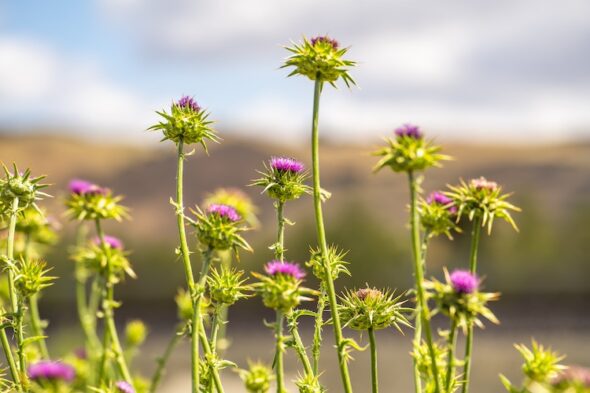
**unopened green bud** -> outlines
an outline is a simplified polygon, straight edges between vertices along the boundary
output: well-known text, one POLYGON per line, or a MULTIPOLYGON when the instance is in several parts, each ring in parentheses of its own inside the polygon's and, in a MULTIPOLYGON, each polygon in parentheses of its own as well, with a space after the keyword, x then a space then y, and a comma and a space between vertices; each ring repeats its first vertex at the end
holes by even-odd
POLYGON ((270 389, 270 385, 273 378, 273 374, 271 369, 262 363, 251 363, 248 370, 240 370, 240 376, 244 383, 246 389, 248 393, 267 393, 270 389))
POLYGON ((27 298, 39 292, 43 289, 53 284, 56 277, 47 276, 47 274, 52 268, 46 268, 46 264, 43 260, 31 259, 26 260, 21 258, 21 260, 13 267, 15 270, 15 277, 14 277, 16 289, 22 297, 27 298))
POLYGON ((145 324, 140 320, 134 320, 127 323, 125 333, 126 341, 129 346, 134 347, 140 346, 145 340, 148 334, 148 330, 145 324))

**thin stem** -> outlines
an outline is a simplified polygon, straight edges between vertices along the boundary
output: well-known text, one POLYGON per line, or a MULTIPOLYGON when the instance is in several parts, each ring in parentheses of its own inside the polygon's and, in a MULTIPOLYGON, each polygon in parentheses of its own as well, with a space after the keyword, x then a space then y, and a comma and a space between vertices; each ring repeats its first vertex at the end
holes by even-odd
POLYGON ((313 368, 313 374, 318 376, 319 372, 319 367, 320 353, 322 341, 322 328, 324 323, 323 319, 326 299, 326 293, 324 284, 320 282, 320 294, 318 297, 317 309, 315 319, 314 330, 314 334, 312 346, 313 368))
POLYGON ((310 363, 307 352, 300 335, 298 329, 298 324, 292 313, 288 315, 288 322, 289 330, 293 338, 295 345, 295 349, 304 367, 306 375, 316 375, 312 369, 311 363, 310 363))
MULTIPOLYGON (((227 348, 229 344, 227 337, 227 333, 226 322, 228 321, 229 307, 223 304, 219 306, 218 321, 218 330, 216 348, 217 351, 221 356, 227 348)), ((231 267, 233 260, 230 250, 225 250, 223 251, 218 251, 217 254, 221 261, 222 266, 229 271, 231 267)))
MULTIPOLYGON (((200 328, 200 332, 199 336, 203 349, 203 351, 206 357, 214 357, 210 347, 207 337, 205 333, 205 328, 202 318, 199 324, 200 328)), ((217 393, 224 393, 224 390, 221 381, 218 368, 216 367, 212 367, 211 372, 213 379, 214 384, 217 391, 217 393)))
POLYGON ((15 315, 15 325, 15 332, 17 345, 17 349, 16 351, 21 372, 21 379, 26 380, 25 372, 27 368, 26 363, 26 359, 24 351, 24 330, 23 326, 24 312, 24 299, 19 298, 18 301, 17 311, 15 315))
POLYGON ((23 392, 22 387, 19 381, 19 373, 11 348, 10 344, 7 337, 6 329, 2 328, 4 329, 0 329, 0 339, 2 343, 2 346, 4 353, 9 365, 10 372, 16 387, 19 392, 23 392))
POLYGON ((433 343, 433 339, 430 321, 429 309, 426 301, 425 292, 423 285, 424 280, 423 263, 420 248, 420 243, 419 220, 417 206, 417 191, 418 185, 414 176, 413 172, 409 171, 408 174, 410 189, 410 218, 412 246, 414 258, 414 265, 417 295, 418 299, 418 306, 420 310, 421 324, 425 334, 426 341, 431 359, 431 364, 432 372, 435 384, 435 393, 441 393, 438 368, 433 343))
POLYGON ((277 386, 277 393, 286 393, 284 382, 284 373, 283 356, 284 348, 283 325, 283 315, 281 311, 277 309, 276 313, 275 334, 275 353, 274 364, 277 386))
POLYGON ((34 336, 39 337, 38 344, 42 359, 48 360, 50 358, 45 338, 45 334, 43 328, 40 316, 38 304, 38 298, 36 293, 29 298, 29 306, 31 325, 34 336))
MULTIPOLYGON (((180 252, 182 257, 189 293, 193 294, 195 290, 195 283, 191 265, 190 256, 186 235, 183 199, 183 172, 184 162, 183 141, 181 137, 178 142, 177 165, 176 188, 176 211, 177 221, 180 243, 180 252)), ((191 366, 192 388, 192 393, 199 393, 200 380, 199 369, 199 325, 195 323, 200 315, 200 311, 195 308, 197 302, 193 301, 193 319, 191 327, 192 336, 191 337, 191 366)))
POLYGON ((372 389, 372 393, 378 393, 378 375, 377 354, 377 350, 374 330, 371 326, 368 331, 370 341, 371 359, 371 369, 372 389))
POLYGON ((157 367, 155 371, 151 380, 149 392, 152 393, 156 392, 158 386, 159 386, 161 379, 164 374, 169 358, 180 341, 182 337, 177 330, 175 331, 167 345, 165 351, 161 357, 157 359, 157 367))
MULTIPOLYGON (((466 341, 463 376, 464 382, 462 389, 462 393, 467 393, 469 389, 473 343, 473 336, 474 332, 473 325, 472 322, 468 327, 466 341)), ((477 264, 477 256, 481 231, 481 217, 476 217, 473 222, 470 255, 470 271, 472 274, 476 274, 477 264)))
POLYGON ((313 177, 313 195, 318 242, 321 248, 322 258, 326 279, 326 286, 332 318, 334 333, 338 356, 340 373, 343 386, 345 393, 351 393, 352 389, 346 356, 346 352, 345 343, 343 337, 334 283, 328 259, 328 250, 322 212, 321 199, 320 174, 319 159, 319 134, 318 125, 320 97, 323 84, 322 80, 316 79, 314 89, 314 98, 312 124, 312 155, 313 177))
MULTIPOLYGON (((199 278, 198 284, 193 286, 193 291, 191 294, 193 301, 192 337, 191 346, 193 362, 193 366, 199 367, 199 343, 200 331, 205 332, 203 327, 202 329, 203 320, 201 306, 203 294, 205 290, 206 281, 212 260, 212 256, 213 250, 209 249, 203 252, 203 263, 199 278)), ((193 370, 193 383, 200 384, 199 370, 193 370)), ((200 385, 197 385, 192 387, 197 389, 197 393, 200 385)))
POLYGON ((457 323, 455 319, 452 322, 448 339, 448 346, 447 369, 445 381, 445 392, 450 392, 451 382, 454 376, 455 363, 455 359, 454 352, 456 347, 457 337, 457 323))
POLYGON ((100 241, 101 246, 105 253, 106 257, 106 270, 104 280, 105 280, 106 292, 103 304, 105 331, 103 339, 103 352, 99 375, 99 382, 103 381, 106 364, 108 355, 109 341, 111 341, 116 363, 123 379, 129 383, 133 382, 125 359, 114 320, 114 313, 113 308, 114 302, 114 286, 111 275, 113 274, 110 258, 110 250, 105 241, 104 233, 101 224, 100 219, 95 220, 96 231, 100 241))
MULTIPOLYGON (((422 334, 422 326, 420 306, 416 304, 416 311, 415 309, 416 317, 415 322, 414 343, 414 347, 418 348, 421 342, 422 334)), ((415 357, 413 357, 414 375, 414 384, 416 393, 422 393, 422 382, 419 369, 418 368, 418 359, 415 357)), ((429 235, 428 233, 425 233, 422 240, 421 252, 421 256, 423 271, 426 272, 426 258, 428 245, 429 235)))

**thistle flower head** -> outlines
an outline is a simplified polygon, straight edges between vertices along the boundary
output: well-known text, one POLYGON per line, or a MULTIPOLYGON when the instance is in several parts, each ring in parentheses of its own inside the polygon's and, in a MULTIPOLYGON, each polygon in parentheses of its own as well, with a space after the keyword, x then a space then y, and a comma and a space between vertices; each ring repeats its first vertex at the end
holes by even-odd
POLYGON ((236 255, 239 248, 249 251, 253 250, 240 234, 249 228, 243 226, 241 218, 237 212, 232 206, 220 204, 211 204, 206 209, 206 213, 204 213, 198 208, 195 210, 191 210, 196 216, 197 220, 189 222, 196 228, 197 236, 201 244, 212 250, 226 250, 231 249, 236 255))
POLYGON ((148 131, 161 131, 163 135, 162 141, 170 140, 177 144, 181 142, 187 145, 196 144, 201 144, 205 151, 207 152, 206 140, 218 142, 219 138, 211 127, 213 121, 209 120, 209 113, 201 108, 192 97, 184 96, 171 105, 170 113, 163 111, 156 112, 162 119, 160 122, 150 127, 148 131))
POLYGON ((429 204, 436 204, 448 207, 448 210, 452 213, 456 213, 457 209, 456 206, 453 206, 453 200, 441 192, 438 191, 434 191, 427 197, 426 202, 429 204))
POLYGON ((222 266, 220 270, 213 268, 208 278, 210 298, 215 304, 228 306, 232 305, 241 299, 246 298, 251 296, 252 287, 246 283, 248 280, 243 277, 245 272, 223 266, 222 266))
POLYGON ((207 195, 202 205, 207 206, 214 204, 222 204, 234 207, 239 216, 241 216, 251 227, 256 227, 260 224, 256 216, 258 209, 250 197, 241 190, 232 188, 220 188, 207 195))
POLYGON ((185 110, 190 110, 196 113, 198 113, 201 109, 197 102, 195 101, 193 97, 187 96, 183 96, 176 102, 176 106, 185 110))
POLYGON ((532 346, 529 348, 522 344, 514 346, 520 352, 524 359, 522 370, 526 377, 531 380, 537 382, 547 382, 556 377, 559 372, 566 368, 559 363, 565 357, 553 351, 549 348, 546 348, 538 343, 534 340, 532 340, 532 346))
POLYGON ((14 282, 19 295, 26 299, 39 292, 45 288, 51 286, 57 277, 48 276, 48 274, 52 269, 47 267, 46 263, 44 261, 30 258, 27 259, 21 258, 14 268, 15 272, 14 282))
POLYGON ((123 197, 113 195, 110 189, 99 186, 95 184, 91 184, 91 186, 85 189, 81 188, 77 188, 78 192, 71 192, 69 197, 66 202, 67 209, 67 214, 73 219, 81 221, 86 220, 109 219, 114 219, 118 221, 128 217, 127 208, 119 204, 123 197))
POLYGON ((289 76, 297 75, 297 74, 305 76, 314 81, 329 82, 333 87, 338 79, 342 79, 348 87, 356 83, 349 74, 349 69, 357 65, 354 61, 343 59, 349 48, 340 48, 337 41, 327 36, 319 36, 309 40, 304 37, 302 42, 285 48, 291 53, 281 68, 292 67, 294 68, 289 76))
POLYGON ((437 236, 443 234, 452 240, 452 231, 461 232, 460 228, 456 223, 456 219, 457 207, 453 205, 453 200, 440 192, 436 191, 430 194, 425 200, 421 200, 419 206, 420 222, 428 236, 437 236))
POLYGON ((398 138, 402 138, 406 137, 416 139, 421 139, 423 138, 423 134, 418 126, 410 124, 405 124, 400 127, 399 127, 395 130, 395 134, 398 138))
MULTIPOLYGON (((448 356, 448 346, 436 341, 430 347, 423 339, 419 344, 414 346, 412 356, 415 360, 417 368, 424 383, 424 392, 432 392, 436 391, 435 377, 432 371, 432 364, 431 347, 438 367, 442 370, 446 368, 448 356)), ((439 384, 442 386, 449 386, 449 392, 456 392, 460 386, 461 376, 455 376, 447 385, 446 380, 446 373, 439 372, 439 384)))
POLYGON ((124 393, 135 393, 135 390, 131 384, 125 381, 119 381, 115 383, 115 386, 117 390, 117 392, 124 393))
POLYGON ((51 217, 47 217, 44 209, 40 209, 30 206, 22 211, 21 217, 17 220, 16 227, 16 231, 26 236, 30 242, 38 244, 49 245, 55 244, 58 238, 57 231, 60 227, 59 223, 51 217))
POLYGON ((40 361, 30 365, 27 371, 28 376, 32 380, 59 380, 69 382, 75 378, 75 371, 73 367, 64 363, 56 361, 40 361))
POLYGON ((239 374, 243 382, 248 393, 268 393, 271 383, 274 378, 272 370, 267 366, 259 362, 254 363, 249 361, 249 370, 239 370, 239 374))
POLYGON ((496 218, 500 218, 509 223, 514 229, 518 231, 516 224, 511 216, 511 212, 519 212, 521 209, 506 201, 512 194, 502 194, 502 188, 495 182, 481 177, 472 180, 468 183, 462 180, 458 186, 449 186, 450 191, 445 193, 446 196, 450 197, 457 208, 457 222, 462 216, 467 216, 469 220, 480 219, 482 227, 487 227, 488 233, 491 233, 493 224, 496 218))
POLYGON ((290 276, 296 280, 302 280, 306 274, 297 263, 287 262, 276 260, 268 262, 265 266, 265 272, 269 275, 274 276, 279 275, 283 275, 290 276))
POLYGON ((305 373, 294 381, 298 389, 298 393, 323 393, 327 392, 326 388, 322 386, 319 379, 320 377, 319 375, 315 375, 311 373, 305 373))
POLYGON ((36 207, 36 202, 50 195, 40 191, 49 185, 40 183, 46 176, 32 177, 29 168, 22 172, 18 170, 16 164, 13 164, 12 173, 6 166, 2 165, 4 171, 5 177, 0 180, 0 215, 4 214, 13 209, 13 203, 15 199, 18 199, 17 211, 21 211, 31 206, 36 207))
POLYGON ((488 307, 488 302, 498 300, 500 293, 494 293, 482 292, 478 289, 480 282, 476 276, 466 271, 456 270, 451 274, 445 269, 445 281, 441 282, 435 279, 425 282, 424 286, 427 291, 427 298, 433 300, 435 304, 434 313, 442 312, 455 322, 465 333, 469 327, 475 325, 481 328, 484 327, 481 317, 486 319, 495 324, 499 323, 499 321, 488 307))
POLYGON ((297 199, 305 193, 311 193, 310 187, 304 184, 308 176, 304 168, 304 164, 292 158, 274 156, 269 161, 264 163, 265 171, 259 171, 262 177, 253 181, 252 185, 263 187, 263 193, 265 192, 272 198, 277 200, 282 203, 291 200, 297 199))
MULTIPOLYGON (((568 388, 570 389, 580 387, 580 392, 588 393, 587 392, 590 387, 590 369, 578 366, 567 366, 567 368, 563 369, 554 377, 550 381, 551 385, 560 391, 568 392, 568 388)), ((577 390, 569 390, 573 392, 577 392, 577 390)))
POLYGON ((70 193, 75 194, 81 195, 86 194, 102 194, 102 195, 106 194, 108 190, 88 181, 80 179, 72 179, 68 185, 68 190, 69 188, 70 193))
POLYGON ((469 272, 465 270, 456 270, 451 273, 450 277, 450 281, 453 288, 457 293, 464 294, 470 294, 478 290, 479 280, 476 275, 469 272))
POLYGON ((222 204, 212 204, 207 207, 207 213, 210 215, 217 215, 222 218, 227 220, 233 222, 239 221, 241 218, 234 207, 228 205, 222 204))
POLYGON ((303 163, 292 158, 284 157, 271 157, 270 162, 270 167, 275 170, 281 172, 286 172, 299 173, 304 170, 304 165, 303 163))
MULTIPOLYGON (((326 256, 332 279, 335 280, 342 274, 350 276, 351 274, 347 267, 350 263, 344 260, 347 254, 346 251, 339 250, 337 246, 332 245, 328 247, 327 257, 326 256)), ((326 282, 327 278, 324 263, 323 255, 320 247, 310 250, 310 260, 305 264, 312 269, 313 275, 322 282, 326 282)))
POLYGON ((81 274, 87 277, 90 273, 97 274, 106 274, 107 264, 111 273, 110 278, 112 283, 116 283, 123 279, 126 273, 133 278, 137 278, 127 257, 128 253, 120 247, 111 247, 113 246, 102 247, 101 243, 93 241, 86 245, 79 247, 73 251, 71 258, 80 266, 81 274))
POLYGON ((345 292, 341 297, 339 308, 340 315, 342 319, 343 325, 356 330, 382 329, 393 326, 401 332, 401 325, 411 327, 406 315, 412 312, 412 309, 403 307, 405 300, 401 300, 403 294, 395 297, 393 292, 380 290, 375 288, 367 287, 356 290, 350 290, 345 292))
POLYGON ((396 130, 396 138, 386 138, 387 146, 380 149, 372 154, 382 157, 373 169, 374 173, 385 167, 389 167, 396 172, 407 172, 422 171, 431 167, 441 167, 440 161, 449 160, 449 156, 440 154, 441 148, 432 144, 432 143, 424 138, 422 133, 417 126, 405 125, 396 130))
MULTIPOLYGON (((112 249, 117 249, 121 250, 124 248, 123 243, 119 238, 112 236, 108 235, 104 235, 103 238, 105 245, 112 249)), ((102 246, 102 242, 101 237, 97 236, 93 238, 93 243, 98 246, 102 246)))

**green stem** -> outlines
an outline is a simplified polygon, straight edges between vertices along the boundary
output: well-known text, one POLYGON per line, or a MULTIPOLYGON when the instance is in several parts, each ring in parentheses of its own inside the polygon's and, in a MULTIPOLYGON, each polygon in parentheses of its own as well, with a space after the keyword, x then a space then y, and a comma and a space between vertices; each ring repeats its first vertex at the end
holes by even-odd
MULTIPOLYGON (((193 297, 195 290, 195 283, 191 265, 190 256, 186 235, 183 199, 183 174, 184 162, 183 141, 181 137, 178 142, 177 163, 176 190, 176 211, 177 221, 180 243, 180 252, 182 257, 188 289, 193 297)), ((193 301, 193 319, 191 327, 192 336, 191 337, 191 366, 192 388, 192 393, 199 393, 200 380, 199 369, 199 324, 195 323, 200 315, 200 310, 195 308, 197 301, 193 301)))
POLYGON ((346 353, 345 343, 343 337, 334 283, 328 259, 328 250, 323 219, 320 180, 319 153, 319 134, 318 125, 320 97, 323 83, 320 79, 316 79, 314 89, 314 98, 312 124, 312 155, 313 177, 313 194, 317 236, 322 255, 322 261, 324 268, 326 279, 325 283, 327 291, 332 319, 340 372, 342 382, 345 393, 352 393, 352 389, 345 351, 346 353))
MULTIPOLYGON (((203 321, 201 306, 203 294, 205 291, 206 282, 212 259, 213 250, 208 249, 203 252, 203 262, 197 285, 193 285, 193 291, 191 295, 193 299, 192 340, 191 339, 192 347, 193 366, 199 367, 199 343, 200 331, 206 332, 201 328, 203 321)), ((198 383, 200 385, 199 370, 193 370, 193 383, 198 383)), ((197 385, 192 387, 197 389, 196 393, 198 393, 199 385, 197 385)))
POLYGON ((10 344, 7 337, 6 330, 1 328, 0 333, 0 340, 1 340, 4 353, 9 365, 10 372, 16 387, 19 392, 23 391, 22 387, 19 381, 19 373, 11 348, 10 344))
POLYGON ((298 325, 297 320, 293 316, 291 312, 288 317, 288 322, 289 330, 293 338, 295 345, 295 349, 304 367, 306 375, 316 375, 313 370, 306 350, 298 330, 298 325))
MULTIPOLYGON (((473 343, 473 336, 474 332, 473 325, 472 322, 468 327, 466 342, 464 364, 464 371, 463 375, 464 383, 462 389, 462 393, 467 393, 469 389, 473 343)), ((481 217, 476 217, 473 222, 471 247, 470 250, 470 271, 472 274, 476 274, 477 264, 477 256, 481 232, 481 217)))
POLYGON ((426 300, 425 291, 423 285, 424 281, 423 260, 421 255, 420 244, 419 219, 418 214, 417 203, 418 185, 412 171, 408 172, 410 191, 410 217, 412 246, 414 259, 414 265, 417 295, 418 299, 418 306, 420 310, 421 324, 425 334, 426 341, 431 359, 431 365, 435 386, 435 393, 441 393, 440 385, 439 374, 433 342, 433 337, 430 322, 430 314, 426 300))
POLYGON ((151 380, 149 392, 152 393, 156 392, 158 386, 165 371, 167 363, 172 353, 182 337, 176 330, 167 345, 164 353, 161 357, 157 359, 157 367, 155 371, 151 380))
POLYGON ((108 353, 109 341, 112 341, 112 349, 115 356, 115 360, 122 378, 129 383, 133 383, 124 355, 120 342, 114 319, 114 313, 113 309, 114 303, 114 286, 112 278, 112 268, 110 258, 110 250, 105 242, 104 233, 101 224, 100 219, 95 220, 96 231, 100 240, 101 246, 105 253, 106 257, 106 270, 104 279, 106 288, 106 293, 103 303, 103 307, 105 328, 102 358, 99 375, 99 383, 103 382, 108 353))
MULTIPOLYGON (((421 312, 418 304, 415 311, 416 315, 415 323, 414 342, 414 347, 418 348, 421 343, 422 333, 422 329, 421 312)), ((414 375, 414 384, 416 393, 422 393, 422 382, 419 369, 418 368, 418 359, 415 357, 413 357, 414 375)), ((426 258, 429 236, 426 232, 422 240, 421 253, 422 266, 424 273, 426 269, 426 258)))
MULTIPOLYGON (((228 321, 229 307, 226 305, 219 305, 218 321, 218 329, 216 349, 218 354, 222 355, 224 351, 228 348, 229 342, 227 338, 227 333, 226 322, 228 321)), ((231 269, 232 261, 232 255, 229 249, 222 251, 218 251, 218 255, 221 261, 222 266, 229 271, 231 269)))
POLYGON ((278 201, 276 206, 277 210, 278 231, 277 238, 277 243, 275 246, 275 257, 281 261, 284 261, 284 233, 285 229, 284 206, 284 202, 278 201))
POLYGON ((283 348, 284 344, 283 329, 283 315, 281 311, 277 309, 276 313, 275 334, 276 347, 275 345, 275 356, 274 363, 277 386, 277 393, 286 393, 284 382, 284 375, 283 354, 284 350, 283 348))
POLYGON ((17 355, 19 363, 19 367, 21 371, 21 381, 26 381, 26 375, 25 373, 27 368, 26 363, 26 359, 24 351, 24 330, 23 326, 24 312, 24 299, 19 298, 18 301, 17 311, 15 315, 16 323, 15 333, 16 337, 17 349, 17 355))
POLYGON ((31 325, 34 336, 39 337, 38 344, 42 359, 49 360, 50 358, 45 338, 45 334, 43 328, 40 316, 38 304, 38 298, 36 293, 29 298, 29 306, 31 325))
POLYGON ((448 346, 447 369, 445 381, 445 392, 450 392, 451 382, 454 376, 455 363, 455 359, 454 352, 456 347, 457 337, 457 321, 453 320, 452 322, 448 340, 448 346))
POLYGON ((314 327, 314 334, 312 347, 313 367, 313 374, 318 376, 319 372, 319 367, 320 353, 322 341, 322 328, 324 323, 323 319, 326 299, 326 292, 323 283, 320 283, 320 294, 318 297, 318 301, 314 327))
MULTIPOLYGON (((200 335, 199 333, 201 343, 203 348, 203 351, 206 357, 214 357, 210 347, 209 342, 205 333, 205 328, 202 318, 199 324, 200 330, 200 335)), ((211 372, 213 379, 214 384, 217 391, 217 393, 225 393, 222 385, 220 376, 218 368, 212 366, 211 372)))
POLYGON ((378 375, 377 354, 377 350, 374 330, 371 326, 368 331, 370 341, 371 359, 371 369, 372 389, 372 393, 378 393, 378 375))

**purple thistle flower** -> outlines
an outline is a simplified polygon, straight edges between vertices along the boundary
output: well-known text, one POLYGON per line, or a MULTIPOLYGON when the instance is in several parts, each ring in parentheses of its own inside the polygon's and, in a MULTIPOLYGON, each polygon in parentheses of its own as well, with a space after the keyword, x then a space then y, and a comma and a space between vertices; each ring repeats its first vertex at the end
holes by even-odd
POLYGON ((457 214, 457 207, 452 205, 453 200, 442 193, 438 191, 434 191, 427 197, 426 201, 429 205, 436 204, 443 206, 448 206, 448 211, 452 214, 457 214))
MULTIPOLYGON (((112 249, 116 249, 120 250, 123 249, 123 242, 119 239, 118 238, 113 236, 106 235, 103 237, 106 245, 107 245, 112 249)), ((99 246, 101 245, 101 241, 100 237, 96 236, 98 237, 94 237, 93 242, 95 245, 99 246)))
POLYGON ((199 105, 197 103, 192 97, 188 96, 182 96, 175 105, 183 109, 190 109, 196 113, 198 113, 201 109, 199 105))
POLYGON ((498 188, 498 184, 496 182, 487 180, 484 176, 481 177, 477 179, 472 179, 470 182, 471 186, 472 186, 479 190, 483 190, 484 189, 492 191, 497 189, 498 188))
POLYGON ((50 380, 62 380, 68 382, 72 381, 75 377, 75 371, 73 367, 65 363, 54 361, 40 361, 29 366, 28 373, 29 378, 33 380, 45 379, 50 380))
POLYGON ((450 281, 453 288, 457 293, 466 294, 472 293, 478 289, 479 284, 479 280, 476 275, 464 270, 454 270, 450 277, 450 281))
POLYGON ((115 383, 115 385, 118 391, 122 393, 135 393, 135 390, 131 384, 125 381, 119 381, 115 383))
POLYGON ((338 49, 339 45, 338 41, 329 37, 327 35, 325 36, 319 36, 313 37, 310 41, 311 45, 314 46, 318 43, 327 43, 331 45, 335 50, 338 49))
POLYGON ((304 167, 303 163, 292 158, 282 157, 271 157, 270 162, 270 167, 280 172, 287 172, 298 173, 303 171, 304 167))
POLYGON ((93 183, 89 182, 85 180, 78 179, 74 179, 69 183, 68 187, 71 193, 79 195, 94 194, 106 194, 107 189, 101 187, 93 183))
POLYGON ((356 295, 359 299, 364 300, 368 298, 377 298, 383 295, 384 294, 380 291, 376 289, 372 288, 362 288, 358 290, 357 289, 356 295))
POLYGON ((220 204, 211 204, 207 209, 208 214, 216 214, 223 218, 225 218, 232 222, 239 221, 241 218, 234 207, 228 205, 220 204))
POLYGON ((410 124, 404 124, 404 125, 400 127, 395 130, 395 134, 399 137, 410 137, 414 139, 422 139, 423 135, 418 126, 410 124))
POLYGON ((300 280, 304 278, 306 274, 300 267, 297 263, 287 262, 276 260, 268 262, 265 266, 266 273, 272 276, 279 274, 287 275, 292 277, 296 279, 296 280, 300 280))

